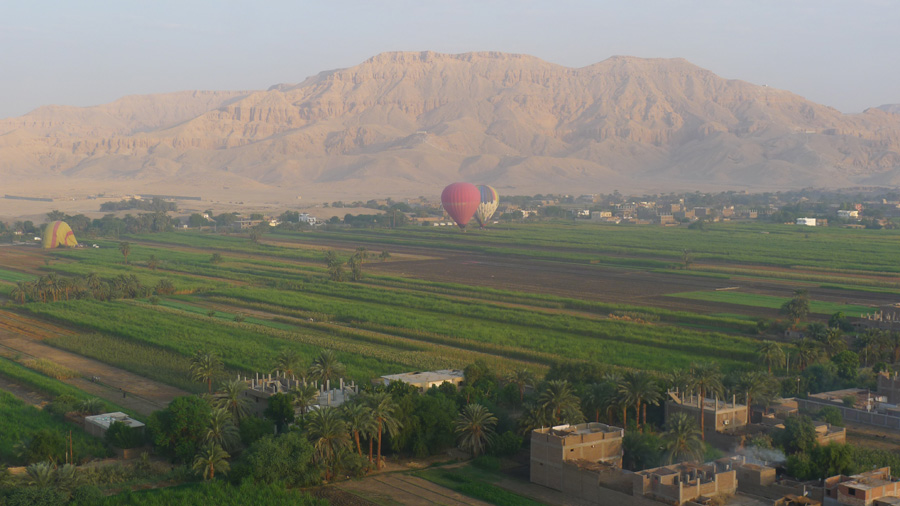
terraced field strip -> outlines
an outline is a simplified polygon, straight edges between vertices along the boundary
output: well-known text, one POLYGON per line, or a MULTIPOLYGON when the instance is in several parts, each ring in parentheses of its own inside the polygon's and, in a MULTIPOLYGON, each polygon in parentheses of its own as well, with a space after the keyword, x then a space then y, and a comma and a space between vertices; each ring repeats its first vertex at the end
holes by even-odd
MULTIPOLYGON (((14 355, 22 355, 33 358, 44 358, 78 372, 83 377, 67 379, 63 381, 89 393, 116 403, 144 415, 165 407, 175 397, 189 395, 188 392, 163 384, 92 359, 50 346, 41 342, 52 340, 38 332, 39 337, 16 330, 0 329, 0 346, 14 355), (100 378, 93 382, 91 378, 100 378)), ((23 317, 22 320, 32 320, 23 317)))
POLYGON ((58 337, 73 334, 68 330, 37 319, 31 318, 12 312, 0 310, 0 330, 4 330, 28 336, 34 339, 40 340, 48 338, 58 337))
MULTIPOLYGON (((511 371, 523 367, 542 373, 546 372, 549 368, 547 364, 542 362, 514 359, 499 353, 495 354, 461 348, 457 346, 452 346, 426 342, 412 338, 358 328, 346 324, 318 321, 312 321, 308 318, 288 315, 276 312, 277 308, 273 306, 268 307, 269 311, 265 310, 266 305, 249 303, 234 299, 226 300, 212 296, 209 300, 198 300, 190 304, 205 310, 210 309, 228 314, 239 313, 265 321, 286 322, 297 327, 331 331, 346 335, 349 339, 358 338, 364 342, 385 343, 407 349, 422 350, 436 357, 441 357, 455 361, 452 365, 467 364, 480 359, 486 359, 490 362, 499 362, 505 365, 504 369, 511 371)), ((547 356, 547 363, 552 362, 556 357, 547 356)))
MULTIPOLYGON (((791 298, 735 291, 715 291, 709 292, 699 291, 669 294, 666 296, 711 302, 778 309, 791 298)), ((813 313, 829 315, 839 312, 843 312, 848 315, 856 315, 871 312, 876 308, 867 306, 810 300, 810 311, 813 313)))
POLYGON ((382 503, 377 499, 389 498, 389 504, 397 504, 405 506, 491 506, 489 503, 472 498, 420 478, 403 474, 395 474, 380 475, 341 484, 340 488, 349 490, 367 499, 382 503))
POLYGON ((34 274, 22 273, 22 272, 4 269, 0 269, 0 281, 5 281, 11 283, 15 283, 21 281, 28 281, 33 280, 37 278, 34 274))

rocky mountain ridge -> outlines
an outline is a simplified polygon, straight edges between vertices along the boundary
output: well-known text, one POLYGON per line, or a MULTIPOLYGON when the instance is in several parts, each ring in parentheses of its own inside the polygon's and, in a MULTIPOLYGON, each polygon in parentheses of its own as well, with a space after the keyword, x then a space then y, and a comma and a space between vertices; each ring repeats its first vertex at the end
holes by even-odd
POLYGON ((619 56, 579 69, 566 68, 530 56, 499 53, 442 54, 429 52, 382 53, 352 68, 323 72, 298 84, 280 84, 263 91, 213 92, 196 91, 128 97, 97 107, 46 106, 20 117, 0 120, 0 176, 7 181, 65 180, 168 184, 244 184, 255 187, 302 187, 310 195, 357 188, 361 194, 414 195, 437 193, 444 183, 459 180, 492 184, 511 192, 581 191, 636 188, 661 189, 710 185, 721 187, 783 189, 811 186, 890 185, 900 183, 900 115, 894 105, 848 115, 782 90, 721 78, 682 59, 647 59, 619 56))

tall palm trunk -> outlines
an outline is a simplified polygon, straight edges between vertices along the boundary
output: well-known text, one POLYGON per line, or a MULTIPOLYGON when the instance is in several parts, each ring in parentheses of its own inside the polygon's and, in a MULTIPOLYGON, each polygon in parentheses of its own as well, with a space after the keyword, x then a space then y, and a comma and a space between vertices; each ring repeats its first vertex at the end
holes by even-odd
POLYGON ((645 426, 646 426, 646 417, 647 403, 644 403, 642 407, 642 427, 645 426))
POLYGON ((370 464, 373 463, 373 454, 374 438, 370 436, 369 439, 369 448, 368 459, 370 464))
POLYGON ((701 440, 705 442, 705 418, 704 414, 705 394, 705 389, 701 387, 700 392, 700 422, 701 436, 701 440))
POLYGON ((377 432, 378 442, 377 457, 377 461, 376 465, 377 469, 381 469, 382 467, 381 455, 382 441, 382 424, 379 419, 378 431, 377 432))
POLYGON ((358 449, 359 456, 362 458, 363 454, 360 443, 359 431, 358 430, 354 430, 353 432, 356 445, 358 449))
POLYGON ((751 416, 750 417, 751 411, 751 407, 752 401, 751 396, 749 390, 747 393, 747 422, 748 426, 750 424, 751 416))

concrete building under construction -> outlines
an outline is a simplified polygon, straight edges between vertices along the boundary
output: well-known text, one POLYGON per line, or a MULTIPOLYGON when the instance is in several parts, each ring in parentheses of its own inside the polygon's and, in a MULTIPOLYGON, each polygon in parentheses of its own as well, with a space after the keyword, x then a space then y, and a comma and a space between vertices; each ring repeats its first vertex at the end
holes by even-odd
POLYGON ((688 395, 677 391, 668 391, 665 406, 665 414, 667 421, 671 415, 681 411, 695 419, 699 418, 699 414, 702 409, 704 422, 704 430, 707 437, 711 433, 732 431, 737 428, 748 424, 748 407, 737 403, 733 396, 730 402, 713 398, 702 398, 692 393, 688 395))

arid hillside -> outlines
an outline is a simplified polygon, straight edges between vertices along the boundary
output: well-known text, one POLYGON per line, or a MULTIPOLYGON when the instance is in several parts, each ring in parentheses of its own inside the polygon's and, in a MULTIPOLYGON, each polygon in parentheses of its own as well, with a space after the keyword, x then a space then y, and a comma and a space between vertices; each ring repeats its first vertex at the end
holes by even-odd
POLYGON ((706 187, 763 189, 900 183, 900 117, 895 106, 885 106, 849 116, 788 92, 719 77, 684 60, 617 57, 574 70, 524 55, 493 53, 446 54, 402 52, 382 54, 351 68, 320 73, 296 85, 278 85, 264 91, 220 92, 201 91, 126 97, 107 105, 83 108, 48 105, 21 117, 0 120, 0 175, 6 187, 37 194, 36 182, 54 181, 44 193, 70 188, 125 189, 211 195, 224 188, 304 194, 304 199, 345 195, 434 195, 446 183, 458 180, 492 184, 505 193, 608 191, 613 188, 659 190, 706 187))

